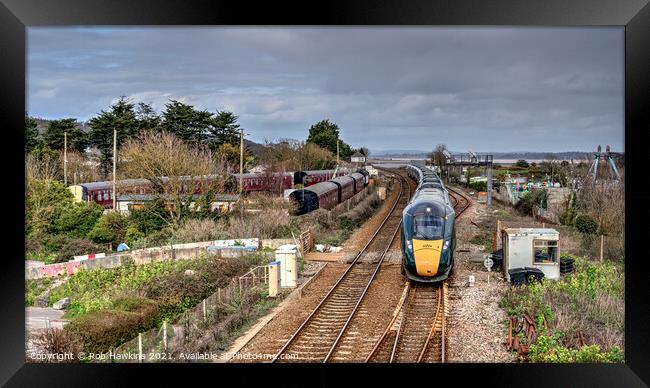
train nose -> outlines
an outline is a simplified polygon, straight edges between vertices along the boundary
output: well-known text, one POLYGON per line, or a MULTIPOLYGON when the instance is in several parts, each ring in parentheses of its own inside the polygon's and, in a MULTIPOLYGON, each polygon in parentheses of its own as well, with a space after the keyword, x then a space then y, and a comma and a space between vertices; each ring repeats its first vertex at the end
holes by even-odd
POLYGON ((435 276, 438 272, 440 262, 441 252, 443 240, 419 240, 413 239, 413 251, 416 270, 417 274, 421 276, 435 276))

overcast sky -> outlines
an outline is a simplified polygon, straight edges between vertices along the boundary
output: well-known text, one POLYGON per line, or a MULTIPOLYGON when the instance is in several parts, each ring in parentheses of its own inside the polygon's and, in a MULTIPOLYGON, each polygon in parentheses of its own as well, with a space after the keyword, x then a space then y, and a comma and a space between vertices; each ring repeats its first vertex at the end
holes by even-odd
POLYGON ((340 125, 342 139, 354 147, 367 146, 374 152, 393 149, 428 150, 443 142, 453 151, 592 151, 599 144, 610 144, 616 152, 624 149, 624 31, 622 27, 584 28, 476 28, 409 27, 326 28, 170 27, 158 28, 32 27, 28 28, 28 114, 49 119, 72 117, 86 121, 124 94, 135 102, 149 102, 159 113, 171 97, 201 109, 234 111, 251 140, 259 142, 281 138, 305 139, 310 125, 326 117, 340 125))

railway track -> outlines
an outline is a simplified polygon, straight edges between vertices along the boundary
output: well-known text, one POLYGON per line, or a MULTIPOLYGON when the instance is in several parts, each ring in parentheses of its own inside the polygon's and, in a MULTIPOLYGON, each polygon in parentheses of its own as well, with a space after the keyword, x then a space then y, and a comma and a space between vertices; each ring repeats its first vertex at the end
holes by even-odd
POLYGON ((389 363, 445 362, 445 336, 447 308, 446 295, 446 282, 439 284, 426 284, 407 282, 405 289, 405 295, 394 319, 368 356, 365 361, 371 363, 383 362, 389 363))
POLYGON ((446 187, 450 195, 450 198, 453 203, 452 205, 455 211, 457 220, 461 215, 462 213, 468 209, 471 205, 471 200, 466 194, 459 190, 449 186, 446 187))
POLYGON ((411 191, 408 179, 399 173, 394 174, 399 177, 400 187, 398 197, 383 222, 361 251, 357 254, 347 269, 319 304, 274 357, 271 362, 328 362, 342 339, 344 334, 360 305, 401 227, 401 211, 406 205, 410 199, 411 191), (372 258, 370 252, 382 252, 379 258, 372 258))
MULTIPOLYGON (((425 362, 445 362, 446 318, 448 314, 448 302, 447 281, 436 284, 423 284, 411 282, 406 283, 402 298, 392 320, 381 337, 377 342, 365 361, 370 363, 385 362, 383 363, 404 362, 416 363, 425 362)), ((447 186, 457 218, 472 205, 470 198, 460 191, 447 186)))

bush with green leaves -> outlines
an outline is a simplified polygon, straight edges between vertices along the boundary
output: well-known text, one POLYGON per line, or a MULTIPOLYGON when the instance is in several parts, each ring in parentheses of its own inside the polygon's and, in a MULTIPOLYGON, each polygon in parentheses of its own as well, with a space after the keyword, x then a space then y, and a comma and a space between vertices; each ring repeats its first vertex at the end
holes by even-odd
POLYGON ((525 194, 520 198, 515 207, 519 212, 525 215, 530 215, 532 212, 534 207, 540 207, 545 209, 547 205, 547 198, 546 191, 542 189, 537 189, 529 192, 525 194))
POLYGON ((120 243, 125 241, 126 233, 129 223, 129 219, 125 216, 117 212, 108 212, 100 217, 100 218, 94 227, 88 234, 88 238, 97 243, 112 243, 115 247, 120 243))
POLYGON ((70 260, 75 256, 83 255, 105 251, 105 249, 89 240, 86 239, 72 238, 66 236, 65 241, 61 247, 57 252, 55 262, 62 262, 70 260))
POLYGON ((574 273, 565 275, 560 280, 548 280, 512 288, 506 292, 499 305, 511 316, 521 317, 524 313, 530 315, 538 324, 539 341, 531 345, 530 361, 545 362, 576 362, 609 361, 618 362, 618 356, 624 345, 624 274, 621 266, 613 262, 596 262, 586 258, 563 254, 562 258, 572 258, 574 262, 574 273), (578 340, 579 332, 592 340, 592 344, 600 347, 581 347, 578 340), (547 321, 549 330, 544 329, 543 320, 547 321), (543 336, 554 336, 552 340, 543 336), (600 349, 609 349, 603 353, 600 349))
POLYGON ((39 237, 54 231, 55 227, 55 222, 60 216, 66 208, 71 207, 73 203, 73 194, 64 186, 62 182, 50 180, 35 180, 30 183, 26 199, 25 227, 27 236, 39 237))
POLYGON ((140 231, 147 235, 160 230, 170 225, 169 221, 170 219, 170 213, 165 208, 165 201, 161 198, 160 198, 146 202, 141 209, 135 209, 130 212, 130 221, 137 226, 140 231))
POLYGON ((59 216, 54 223, 55 233, 77 238, 85 238, 92 229, 103 214, 103 208, 99 205, 93 202, 79 202, 63 208, 59 216))
POLYGON ((484 192, 487 191, 487 182, 484 182, 481 181, 477 182, 473 182, 469 184, 469 187, 476 191, 480 192, 484 192))
POLYGON ((591 235, 597 234, 598 230, 598 225, 596 221, 590 216, 586 214, 580 214, 576 216, 574 223, 577 230, 584 234, 591 235))
POLYGON ((617 346, 612 347, 609 351, 601 351, 600 345, 586 345, 576 349, 567 348, 559 343, 560 335, 557 334, 553 335, 542 335, 538 336, 535 342, 530 345, 528 355, 529 361, 533 362, 556 363, 592 363, 596 362, 615 363, 624 363, 624 355, 622 349, 617 346))

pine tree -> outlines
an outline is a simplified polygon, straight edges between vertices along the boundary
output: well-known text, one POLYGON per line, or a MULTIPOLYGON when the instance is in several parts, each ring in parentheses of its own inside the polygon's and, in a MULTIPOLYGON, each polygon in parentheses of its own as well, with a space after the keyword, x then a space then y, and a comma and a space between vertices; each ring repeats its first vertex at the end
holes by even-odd
POLYGON ((41 141, 38 129, 36 120, 28 116, 25 116, 25 149, 26 153, 29 153, 40 145, 41 141))
POLYGON ((164 119, 163 128, 188 144, 198 144, 204 142, 209 141, 213 122, 213 114, 207 111, 202 111, 196 110, 193 106, 182 103, 176 100, 170 100, 163 114, 164 119))
POLYGON ((111 167, 113 151, 113 130, 117 130, 117 143, 118 147, 125 141, 130 138, 138 136, 140 125, 134 109, 134 104, 129 101, 126 97, 121 96, 116 103, 112 105, 110 111, 106 111, 102 110, 98 116, 91 119, 89 122, 91 128, 90 135, 90 142, 101 151, 100 166, 103 173, 107 174, 111 167))
POLYGON ((43 138, 43 142, 45 146, 53 150, 62 150, 64 147, 65 138, 64 133, 67 132, 67 143, 68 149, 80 152, 84 152, 88 144, 88 138, 87 134, 77 127, 75 118, 65 118, 67 119, 55 120, 50 121, 43 138))
POLYGON ((239 143, 240 139, 240 125, 236 123, 239 117, 228 111, 217 111, 216 115, 213 120, 213 124, 211 128, 210 148, 214 150, 223 144, 227 143, 228 144, 235 145, 239 143))

